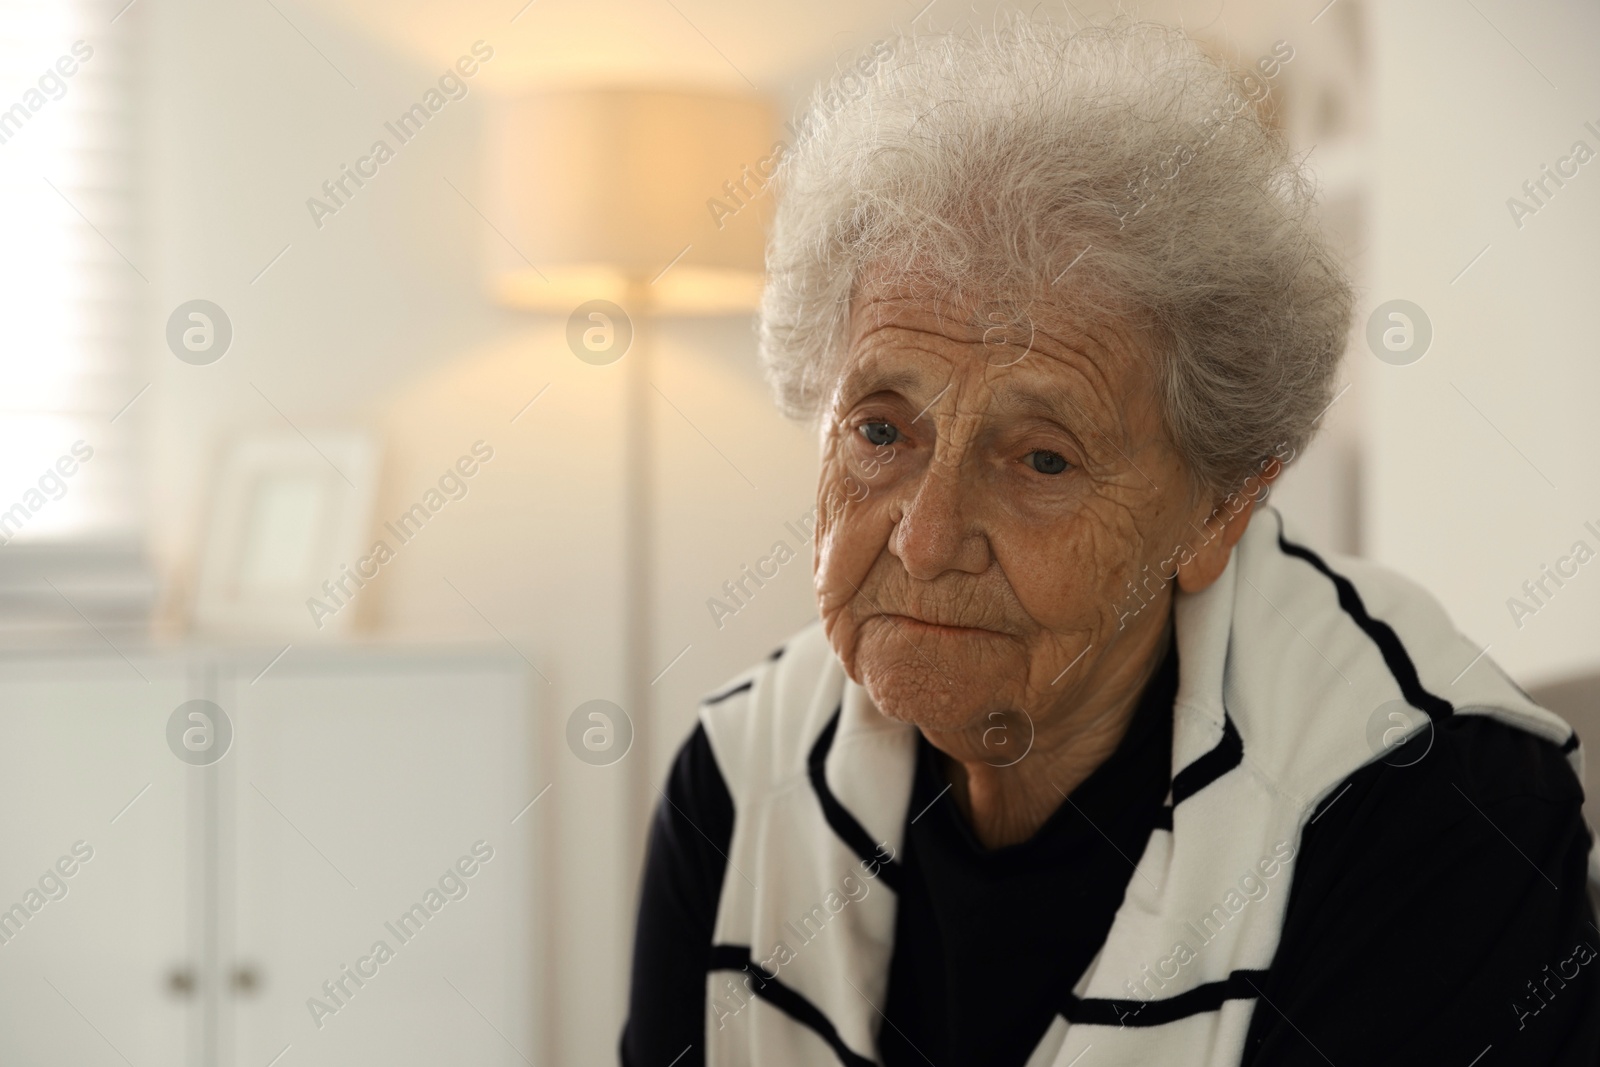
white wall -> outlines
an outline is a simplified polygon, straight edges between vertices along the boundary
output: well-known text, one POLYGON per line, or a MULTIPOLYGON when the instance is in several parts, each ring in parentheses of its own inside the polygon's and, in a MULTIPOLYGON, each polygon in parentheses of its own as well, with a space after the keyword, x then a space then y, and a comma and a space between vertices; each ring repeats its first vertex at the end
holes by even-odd
POLYGON ((447 577, 548 677, 545 767, 556 784, 534 812, 556 823, 557 852, 543 863, 553 879, 555 958, 549 961, 566 1026, 537 1051, 544 1062, 602 1062, 611 1055, 621 1014, 620 975, 629 943, 632 851, 615 831, 627 793, 616 786, 624 767, 590 769, 559 748, 565 710, 593 696, 617 697, 621 598, 618 390, 567 354, 557 327, 490 308, 479 276, 483 223, 445 181, 473 198, 479 183, 478 95, 450 104, 335 216, 314 227, 304 200, 382 134, 381 124, 418 98, 439 73, 387 54, 296 7, 282 8, 361 88, 355 91, 268 5, 223 5, 177 0, 130 11, 149 22, 151 89, 146 184, 152 208, 148 367, 155 384, 134 410, 151 442, 152 536, 160 560, 179 574, 198 536, 220 446, 234 430, 283 428, 283 420, 259 393, 314 439, 319 427, 356 424, 381 433, 389 450, 379 508, 385 517, 412 501, 479 437, 491 442, 497 455, 473 480, 470 492, 403 549, 359 605, 365 620, 381 637, 498 641, 494 631, 444 583, 447 577), (161 347, 162 325, 172 306, 199 295, 220 303, 235 323, 233 348, 208 368, 182 365, 161 347), (544 382, 551 391, 513 427, 508 419, 544 382), (257 281, 251 280, 287 244, 291 250, 257 281))
POLYGON ((1600 161, 1590 163, 1519 229, 1505 202, 1580 139, 1600 153, 1600 137, 1583 126, 1600 123, 1600 73, 1594 61, 1600 14, 1592 5, 1545 2, 1531 4, 1428 2, 1372 5, 1377 110, 1373 287, 1360 315, 1393 296, 1412 300, 1427 311, 1436 332, 1431 351, 1413 366, 1391 367, 1354 348, 1350 358, 1371 364, 1367 435, 1366 542, 1372 556, 1413 576, 1442 599, 1461 629, 1523 683, 1600 666, 1600 562, 1589 563, 1518 629, 1505 602, 1581 538, 1600 552, 1600 538, 1583 530, 1585 520, 1600 528, 1600 454, 1593 432, 1600 376, 1594 321, 1600 209, 1600 161), (1489 250, 1457 281, 1457 277, 1487 244, 1489 250))
POLYGON ((487 226, 444 180, 481 206, 480 92, 449 105, 337 214, 316 228, 304 203, 437 77, 438 70, 396 56, 299 6, 279 6, 360 89, 353 89, 269 5, 221 6, 178 0, 134 9, 152 46, 145 182, 152 212, 145 362, 154 385, 134 410, 150 442, 152 540, 159 560, 180 581, 199 537, 220 449, 233 432, 284 427, 265 397, 314 440, 320 427, 364 425, 386 446, 378 518, 394 518, 479 438, 496 449, 461 501, 450 503, 353 603, 364 639, 509 641, 546 676, 543 773, 554 786, 534 812, 552 823, 550 940, 556 1026, 534 1058, 569 1064, 611 1061, 622 1020, 640 856, 629 825, 641 775, 656 782, 691 725, 699 698, 811 619, 810 551, 782 528, 810 508, 815 465, 810 437, 775 413, 759 375, 750 318, 664 321, 654 333, 655 384, 684 414, 657 398, 657 668, 692 647, 658 682, 654 708, 630 708, 643 743, 616 766, 590 767, 569 756, 563 736, 568 712, 592 697, 624 702, 623 368, 584 365, 566 349, 563 319, 511 313, 489 305, 481 273, 487 226), (179 364, 159 341, 170 308, 196 296, 217 301, 232 317, 236 337, 226 357, 208 368, 179 364), (800 554, 751 606, 718 630, 704 602, 782 537, 800 554), (512 425, 510 418, 547 383, 550 389, 512 425), (726 464, 705 438, 732 457, 756 489, 726 464), (288 243, 290 251, 253 284, 252 279, 288 243))

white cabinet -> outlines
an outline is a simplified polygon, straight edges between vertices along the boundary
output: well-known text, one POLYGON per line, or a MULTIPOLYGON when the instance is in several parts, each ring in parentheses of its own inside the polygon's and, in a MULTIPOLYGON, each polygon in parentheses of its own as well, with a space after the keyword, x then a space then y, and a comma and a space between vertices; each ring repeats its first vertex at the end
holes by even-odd
POLYGON ((7 664, 0 671, 0 906, 9 910, 0 952, 0 1061, 10 1064, 184 1064, 185 1019, 165 998, 162 975, 185 953, 187 768, 165 748, 165 719, 185 695, 185 673, 136 658, 138 670, 114 656, 107 660, 66 659, 36 664, 7 664), (70 868, 63 897, 53 900, 47 872, 70 868), (93 854, 86 862, 53 866, 79 842, 93 854))
POLYGON ((525 662, 502 651, 471 649, 295 648, 257 680, 275 649, 60 658, 0 665, 0 814, 7 844, 0 856, 0 907, 19 900, 79 840, 93 852, 0 950, 0 1062, 180 1064, 199 1067, 470 1063, 516 1065, 538 1057, 543 1026, 540 862, 542 814, 535 721, 525 662), (184 764, 167 746, 167 720, 179 703, 210 699, 226 712, 234 733, 227 754, 210 766, 184 764))

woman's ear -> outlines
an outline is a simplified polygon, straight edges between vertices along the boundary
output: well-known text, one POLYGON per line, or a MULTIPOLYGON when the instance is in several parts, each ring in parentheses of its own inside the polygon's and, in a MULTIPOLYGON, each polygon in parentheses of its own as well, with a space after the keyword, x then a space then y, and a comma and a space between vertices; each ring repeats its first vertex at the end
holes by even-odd
POLYGON ((1269 486, 1284 470, 1282 462, 1273 457, 1260 473, 1246 478, 1245 485, 1213 504, 1209 512, 1202 516, 1197 524, 1212 535, 1206 542, 1194 548, 1188 561, 1179 565, 1177 579, 1178 587, 1185 593, 1198 593, 1211 585, 1224 571, 1233 548, 1245 532, 1257 502, 1265 497, 1269 486))

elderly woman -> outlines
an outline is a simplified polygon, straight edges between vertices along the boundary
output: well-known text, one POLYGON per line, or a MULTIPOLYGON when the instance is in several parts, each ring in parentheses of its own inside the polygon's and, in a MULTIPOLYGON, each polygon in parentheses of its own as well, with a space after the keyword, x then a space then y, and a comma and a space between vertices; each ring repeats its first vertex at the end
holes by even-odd
POLYGON ((996 33, 903 39, 885 70, 783 160, 762 321, 762 352, 784 406, 819 423, 822 459, 814 573, 820 621, 705 701, 664 791, 647 858, 622 1059, 628 1065, 971 1065, 1600 1063, 1600 965, 1573 731, 1530 700, 1413 585, 1367 564, 1328 560, 1295 539, 1260 499, 1330 404, 1351 308, 1350 288, 1315 232, 1309 184, 1268 119, 1271 84, 1294 53, 1284 42, 1236 76, 1176 32, 1127 22, 1075 34, 1019 19, 996 33))

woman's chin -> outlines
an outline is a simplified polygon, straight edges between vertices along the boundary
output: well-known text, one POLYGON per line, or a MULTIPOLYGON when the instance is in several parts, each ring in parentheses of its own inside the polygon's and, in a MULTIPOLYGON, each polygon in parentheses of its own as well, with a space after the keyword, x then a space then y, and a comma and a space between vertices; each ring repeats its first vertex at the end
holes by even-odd
POLYGON ((935 732, 955 732, 979 726, 989 711, 1006 706, 1016 679, 1027 677, 1027 664, 1015 642, 998 633, 908 624, 906 620, 875 615, 858 623, 840 617, 828 635, 850 678, 864 688, 878 710, 889 718, 935 732))
POLYGON ((926 662, 911 654, 881 660, 867 656, 858 663, 862 685, 878 710, 888 718, 938 733, 954 733, 970 729, 980 724, 998 695, 995 685, 980 677, 964 673, 931 659, 926 662))

